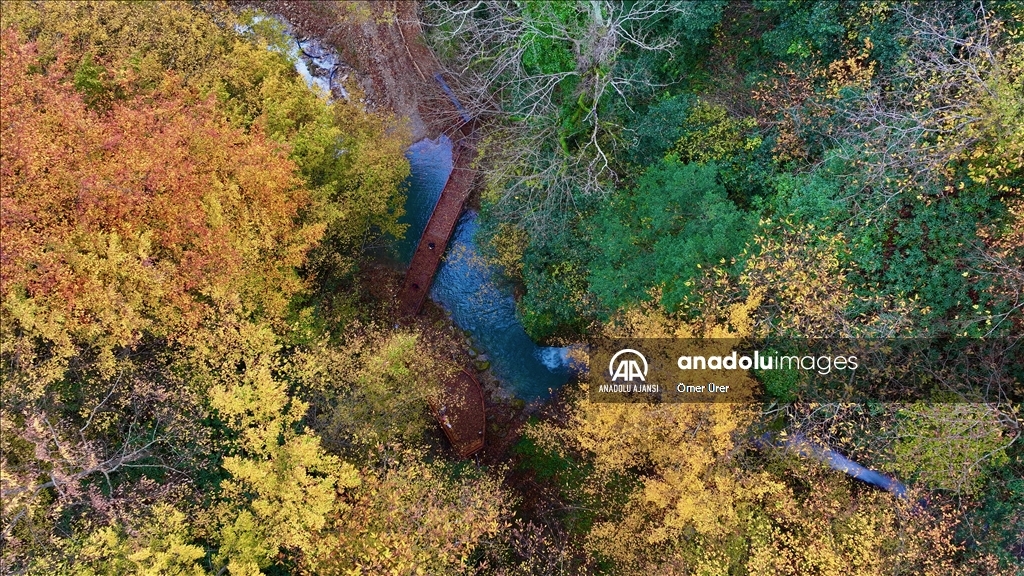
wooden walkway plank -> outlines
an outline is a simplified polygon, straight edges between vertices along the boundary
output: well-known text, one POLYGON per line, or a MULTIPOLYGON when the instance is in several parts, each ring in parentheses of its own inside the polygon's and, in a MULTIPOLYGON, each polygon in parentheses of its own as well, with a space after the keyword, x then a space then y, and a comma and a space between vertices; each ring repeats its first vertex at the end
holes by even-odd
MULTIPOLYGON (((418 314, 428 294, 435 275, 465 204, 472 190, 476 174, 471 168, 476 153, 475 122, 465 122, 454 131, 460 136, 453 149, 453 168, 422 234, 406 274, 399 298, 399 319, 410 320, 418 314)), ((431 403, 431 411, 459 456, 465 459, 485 446, 486 410, 482 387, 470 372, 463 368, 461 372, 444 382, 440 397, 431 403)))
POLYGON ((437 421, 460 457, 466 458, 480 450, 484 447, 485 406, 482 390, 479 384, 469 371, 464 369, 447 383, 439 400, 432 402, 431 409, 437 421))

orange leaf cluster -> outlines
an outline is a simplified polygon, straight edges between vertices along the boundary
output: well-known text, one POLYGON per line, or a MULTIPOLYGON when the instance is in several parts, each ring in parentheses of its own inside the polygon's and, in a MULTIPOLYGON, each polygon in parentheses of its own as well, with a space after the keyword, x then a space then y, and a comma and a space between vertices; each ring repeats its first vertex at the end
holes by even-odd
POLYGON ((59 341, 57 332, 74 340, 108 338, 106 346, 133 345, 147 329, 168 328, 158 336, 173 337, 197 326, 209 305, 240 294, 262 314, 281 313, 287 297, 302 287, 293 270, 322 231, 318 226, 303 227, 298 218, 310 199, 284 149, 257 131, 248 134, 229 126, 210 101, 197 101, 170 73, 154 94, 114 103, 106 113, 93 112, 55 66, 44 67, 33 45, 22 42, 12 30, 3 33, 2 87, 0 117, 4 145, 0 157, 0 222, 4 230, 0 277, 4 298, 30 303, 15 313, 22 326, 35 325, 47 340, 59 341))

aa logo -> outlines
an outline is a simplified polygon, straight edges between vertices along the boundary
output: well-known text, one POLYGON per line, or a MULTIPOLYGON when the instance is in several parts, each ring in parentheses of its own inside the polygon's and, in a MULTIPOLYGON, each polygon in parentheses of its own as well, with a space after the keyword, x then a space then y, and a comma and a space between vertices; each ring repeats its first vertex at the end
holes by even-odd
POLYGON ((609 363, 609 372, 613 382, 621 378, 627 382, 631 381, 635 378, 644 381, 648 371, 648 364, 646 358, 638 351, 631 349, 622 349, 615 354, 611 359, 609 363), (636 359, 638 358, 642 365, 642 371, 636 359), (618 359, 624 355, 628 355, 620 360, 618 359), (637 357, 631 359, 629 355, 637 357))

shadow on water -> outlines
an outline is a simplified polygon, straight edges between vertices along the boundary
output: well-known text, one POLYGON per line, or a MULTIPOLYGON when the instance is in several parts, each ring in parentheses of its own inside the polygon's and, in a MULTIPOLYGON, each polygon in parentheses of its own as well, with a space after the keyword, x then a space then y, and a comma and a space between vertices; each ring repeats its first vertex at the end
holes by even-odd
MULTIPOLYGON (((537 346, 525 332, 515 312, 515 304, 510 287, 499 284, 500 273, 477 253, 473 238, 477 230, 474 212, 468 211, 460 217, 431 288, 430 297, 450 313, 456 325, 470 334, 477 349, 486 355, 491 364, 490 370, 510 392, 527 401, 547 398, 551 391, 564 385, 569 377, 565 349, 537 346)), ((411 166, 405 214, 401 220, 408 228, 404 239, 396 242, 395 250, 400 263, 407 266, 452 169, 452 142, 442 135, 436 140, 423 140, 410 147, 406 154, 411 166)))

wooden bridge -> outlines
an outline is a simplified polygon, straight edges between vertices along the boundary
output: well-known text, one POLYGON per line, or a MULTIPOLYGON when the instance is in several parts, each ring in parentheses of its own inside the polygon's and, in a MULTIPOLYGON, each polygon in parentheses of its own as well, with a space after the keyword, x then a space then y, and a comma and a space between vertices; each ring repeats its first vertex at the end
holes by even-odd
MULTIPOLYGON (((470 167, 475 154, 475 122, 443 79, 441 65, 422 39, 422 32, 417 15, 418 3, 394 0, 365 3, 374 16, 365 23, 341 17, 342 9, 329 2, 272 2, 272 10, 288 19, 306 34, 326 41, 368 77, 380 106, 409 114, 411 127, 423 138, 441 124, 456 144, 453 159, 454 169, 435 208, 410 265, 398 303, 400 316, 409 321, 419 312, 463 206, 471 191, 474 179, 470 167), (451 101, 451 110, 444 105, 443 99, 451 101)), ((445 383, 441 398, 431 403, 431 409, 458 454, 464 458, 483 447, 486 424, 482 389, 470 372, 464 370, 445 383)))
POLYGON ((428 293, 435 274, 466 201, 471 193, 476 174, 470 168, 475 155, 474 141, 471 124, 464 124, 459 133, 463 135, 454 145, 453 156, 453 168, 437 202, 422 235, 407 272, 399 298, 399 318, 409 318, 418 314, 428 293))
MULTIPOLYGON (((461 137, 455 142, 453 150, 453 168, 424 230, 407 271, 399 298, 399 317, 408 321, 418 314, 428 294, 435 275, 465 204, 472 190, 476 174, 471 168, 476 153, 474 122, 465 122, 456 133, 461 137)), ((468 370, 464 369, 445 383, 441 397, 430 404, 432 413, 460 457, 466 458, 484 447, 485 439, 486 415, 483 394, 480 384, 468 370)))

